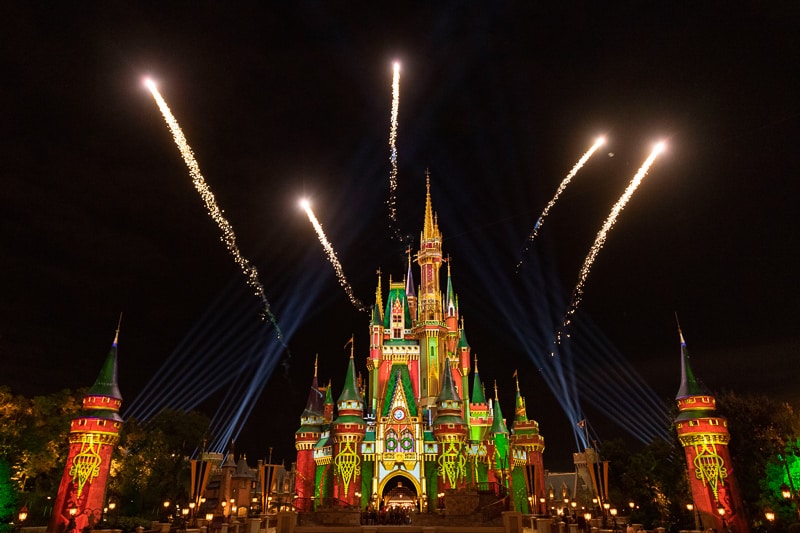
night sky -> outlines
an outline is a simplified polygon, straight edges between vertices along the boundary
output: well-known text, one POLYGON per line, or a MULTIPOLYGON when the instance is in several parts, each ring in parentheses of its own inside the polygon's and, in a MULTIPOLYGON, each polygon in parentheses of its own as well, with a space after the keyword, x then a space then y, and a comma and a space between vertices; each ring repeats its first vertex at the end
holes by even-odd
MULTIPOLYGON (((574 448, 571 425, 513 332, 537 331, 544 347, 566 307, 581 264, 607 214, 658 140, 668 144, 617 221, 587 280, 579 315, 595 327, 658 397, 669 403, 679 387, 678 314, 696 372, 712 390, 764 393, 795 402, 800 346, 797 269, 798 134, 800 130, 798 6, 793 2, 599 3, 452 2, 405 4, 298 2, 269 7, 226 3, 173 3, 153 8, 128 2, 74 3, 53 7, 24 2, 5 3, 0 18, 1 113, 0 198, 3 207, 0 240, 0 354, 3 384, 26 396, 92 384, 123 312, 119 349, 120 387, 127 405, 191 338, 221 339, 233 315, 270 337, 258 317, 258 302, 219 238, 142 77, 151 75, 183 128, 209 186, 234 229, 243 255, 256 265, 277 319, 288 324, 290 356, 282 356, 254 407, 236 448, 262 458, 270 445, 289 461, 316 354, 320 356, 320 379, 341 385, 348 355, 342 345, 355 333, 356 357, 366 357, 368 316, 351 306, 297 200, 308 196, 358 298, 373 303, 377 268, 397 281, 405 275, 404 245, 393 238, 387 213, 392 61, 401 61, 397 200, 399 229, 419 243, 427 170, 467 334, 488 390, 496 378, 507 418, 513 417, 513 369, 518 369, 528 408, 548 443, 545 466, 564 469, 574 448), (591 158, 550 212, 519 273, 514 270, 533 224, 563 178, 600 133, 609 143, 591 158), (547 314, 516 313, 510 323, 499 310, 547 299, 547 314), (536 272, 547 279, 548 293, 522 289, 536 272)), ((213 362, 181 362, 187 374, 209 364, 218 378, 238 371, 222 343, 213 362)), ((626 435, 626 420, 605 421, 595 413, 601 439, 626 435)), ((221 392, 201 406, 211 415, 221 392)))

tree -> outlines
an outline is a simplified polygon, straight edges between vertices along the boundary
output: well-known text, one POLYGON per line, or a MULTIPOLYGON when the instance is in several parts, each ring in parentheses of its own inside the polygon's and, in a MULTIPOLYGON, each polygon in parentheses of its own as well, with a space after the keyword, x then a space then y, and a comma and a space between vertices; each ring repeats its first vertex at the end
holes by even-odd
POLYGON ((630 518, 632 522, 644 524, 647 529, 674 524, 680 525, 685 521, 683 503, 689 501, 682 450, 676 442, 668 442, 658 439, 636 450, 630 448, 630 441, 619 439, 604 441, 601 451, 604 459, 610 461, 609 478, 609 499, 619 505, 626 505, 628 501, 633 501, 635 505, 630 518))
POLYGON ((14 484, 11 478, 11 469, 5 459, 0 456, 0 524, 8 523, 9 519, 13 519, 17 503, 17 492, 14 484))
POLYGON ((787 472, 795 468, 800 472, 800 462, 795 458, 798 454, 798 437, 800 433, 800 420, 788 403, 762 395, 739 395, 732 392, 725 392, 717 396, 717 406, 719 413, 727 418, 731 439, 729 447, 736 477, 739 484, 746 511, 751 521, 758 523, 763 520, 765 508, 769 508, 776 512, 784 524, 797 520, 797 511, 783 499, 780 488, 783 483, 788 483, 787 472))
POLYGON ((150 515, 155 517, 161 509, 162 501, 167 500, 188 502, 190 481, 190 458, 197 449, 209 424, 209 418, 195 411, 187 412, 165 409, 159 415, 144 423, 133 419, 126 421, 113 461, 109 493, 119 500, 121 513, 131 515, 150 515))

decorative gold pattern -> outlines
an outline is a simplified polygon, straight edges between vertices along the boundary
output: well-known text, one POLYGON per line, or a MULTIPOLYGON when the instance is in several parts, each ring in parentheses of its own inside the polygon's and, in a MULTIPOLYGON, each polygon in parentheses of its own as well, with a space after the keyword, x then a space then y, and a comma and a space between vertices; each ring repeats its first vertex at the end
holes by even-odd
POLYGON ((335 456, 334 465, 337 475, 341 477, 343 484, 345 497, 347 496, 351 482, 361 471, 360 466, 361 460, 356 450, 357 443, 352 441, 345 441, 340 444, 339 453, 335 456))
POLYGON ((724 458, 717 453, 716 447, 712 442, 695 444, 695 448, 696 454, 694 460, 695 474, 696 478, 712 489, 715 499, 719 499, 718 491, 720 486, 724 486, 726 477, 728 476, 724 458))
POLYGON ((438 460, 438 473, 448 482, 451 487, 455 487, 460 479, 466 476, 466 459, 462 451, 462 442, 458 441, 446 441, 442 443, 442 452, 438 460))
POLYGON ((81 451, 73 457, 69 473, 70 476, 77 487, 77 498, 80 499, 85 485, 99 475, 102 458, 99 453, 101 445, 100 442, 96 442, 93 434, 81 435, 81 451))

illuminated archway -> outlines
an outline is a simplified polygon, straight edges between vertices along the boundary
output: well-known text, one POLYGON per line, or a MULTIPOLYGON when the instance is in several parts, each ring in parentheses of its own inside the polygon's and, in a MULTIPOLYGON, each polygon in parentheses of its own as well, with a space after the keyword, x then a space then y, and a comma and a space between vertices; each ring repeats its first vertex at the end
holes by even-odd
MULTIPOLYGON (((387 503, 387 498, 394 489, 399 486, 408 487, 411 494, 408 496, 413 500, 408 503, 415 508, 419 508, 419 500, 422 496, 421 488, 418 481, 407 472, 402 470, 395 470, 384 477, 381 481, 378 488, 378 498, 380 502, 387 503)), ((402 496, 395 495, 398 500, 392 503, 400 504, 402 496)))

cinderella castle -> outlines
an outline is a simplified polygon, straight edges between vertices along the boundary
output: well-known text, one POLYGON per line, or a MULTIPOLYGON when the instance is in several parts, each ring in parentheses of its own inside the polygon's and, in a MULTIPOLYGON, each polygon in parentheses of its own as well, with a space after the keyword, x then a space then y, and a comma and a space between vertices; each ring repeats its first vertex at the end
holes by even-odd
POLYGON ((496 385, 493 396, 488 398, 465 334, 448 262, 444 291, 440 269, 447 261, 443 256, 441 234, 431 200, 428 175, 423 226, 415 261, 419 268, 419 285, 415 284, 411 255, 403 281, 390 281, 385 299, 379 274, 375 300, 369 324, 369 351, 366 361, 366 380, 357 371, 352 338, 349 343, 351 354, 336 402, 332 385, 321 386, 315 369, 308 400, 295 436, 297 454, 295 487, 298 503, 305 501, 312 507, 335 501, 360 507, 406 506, 426 510, 458 508, 458 495, 483 492, 509 495, 514 509, 526 513, 539 512, 538 503, 545 490, 543 462, 544 441, 536 421, 529 418, 517 383, 513 422, 510 430, 502 411, 496 385))

